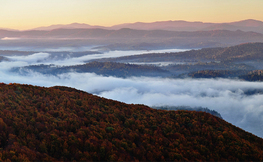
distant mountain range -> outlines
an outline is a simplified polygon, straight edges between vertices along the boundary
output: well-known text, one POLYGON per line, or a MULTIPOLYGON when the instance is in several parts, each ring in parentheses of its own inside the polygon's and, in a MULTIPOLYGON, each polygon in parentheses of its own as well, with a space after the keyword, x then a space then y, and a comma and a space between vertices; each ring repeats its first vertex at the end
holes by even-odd
POLYGON ((143 30, 124 28, 116 30, 101 29, 97 28, 93 29, 87 29, 81 28, 70 29, 58 28, 60 29, 55 29, 47 31, 41 30, 16 31, 0 30, 0 38, 6 38, 4 37, 13 38, 105 38, 160 38, 164 38, 187 37, 241 37, 251 37, 258 36, 262 37, 263 34, 254 32, 246 32, 239 30, 234 31, 224 30, 220 30, 198 31, 176 31, 154 30, 143 30))
POLYGON ((142 30, 123 28, 118 30, 98 29, 100 28, 90 29, 65 29, 61 28, 47 31, 43 30, 14 31, 6 30, 0 30, 0 37, 1 43, 10 46, 14 45, 17 46, 34 45, 40 46, 48 42, 37 44, 36 41, 45 40, 53 41, 52 46, 63 40, 71 40, 64 46, 67 47, 72 44, 79 45, 81 41, 82 44, 91 45, 96 45, 98 50, 106 51, 109 50, 146 50, 157 49, 180 48, 186 48, 188 49, 193 48, 222 47, 231 46, 243 43, 254 42, 263 42, 263 34, 255 32, 246 32, 239 30, 234 31, 226 30, 193 31, 177 31, 155 30, 142 30), (22 39, 28 39, 26 42, 22 39))
MULTIPOLYGON (((99 45, 98 50, 106 51, 109 50, 146 50, 157 49, 180 48, 188 48, 223 47, 236 45, 238 44, 252 42, 263 42, 263 22, 249 19, 251 20, 246 20, 237 22, 225 23, 208 23, 198 22, 176 21, 167 21, 148 23, 135 23, 116 25, 111 27, 93 26, 86 24, 81 24, 75 23, 67 25, 54 25, 47 27, 42 27, 30 30, 23 31, 19 31, 0 28, 0 40, 6 45, 11 46, 10 42, 16 45, 25 46, 26 42, 23 40, 20 41, 16 39, 24 38, 29 39, 33 38, 42 39, 47 39, 55 41, 64 39, 71 40, 71 45, 75 40, 75 44, 79 44, 81 39, 83 44, 95 45, 99 45), (2 41, 7 40, 6 43, 2 41)), ((27 41, 28 45, 36 44, 35 39, 30 41, 32 42, 27 41)))
POLYGON ((92 29, 96 28, 107 29, 107 27, 99 26, 94 26, 83 23, 73 23, 71 24, 64 25, 62 24, 52 25, 50 26, 40 27, 32 29, 33 30, 51 30, 63 28, 66 29, 77 29, 75 28, 82 29, 92 29))
POLYGON ((175 21, 161 21, 148 23, 140 22, 132 23, 128 23, 116 25, 110 27, 100 26, 94 26, 86 24, 75 23, 64 25, 54 25, 43 27, 39 27, 32 30, 52 30, 61 28, 68 29, 84 28, 85 29, 92 29, 96 28, 112 30, 118 30, 123 28, 127 28, 139 30, 158 30, 179 31, 194 31, 221 30, 229 30, 234 31, 238 30, 247 31, 252 31, 256 32, 263 33, 263 22, 258 20, 248 19, 249 20, 244 20, 235 22, 225 23, 213 23, 195 22, 181 21, 183 20, 175 21))

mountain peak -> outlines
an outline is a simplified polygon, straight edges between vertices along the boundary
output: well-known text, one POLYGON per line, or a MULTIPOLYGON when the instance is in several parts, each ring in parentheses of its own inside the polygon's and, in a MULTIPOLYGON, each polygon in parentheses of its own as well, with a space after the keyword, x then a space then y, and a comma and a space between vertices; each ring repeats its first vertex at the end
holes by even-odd
POLYGON ((83 23, 79 23, 75 22, 70 24, 58 24, 49 26, 39 27, 32 30, 45 30, 45 31, 57 29, 61 28, 68 29, 92 29, 96 28, 114 30, 118 30, 123 28, 127 28, 139 30, 157 30, 178 31, 190 31, 211 30, 229 30, 234 31, 238 30, 247 31, 252 31, 260 33, 263 33, 263 22, 258 20, 251 19, 248 19, 240 21, 225 23, 211 23, 196 21, 190 22, 192 21, 178 20, 157 21, 153 22, 145 22, 125 23, 111 26, 111 27, 100 26, 96 25, 91 25, 83 23))
POLYGON ((48 26, 35 28, 34 30, 52 30, 61 28, 70 29, 85 28, 85 29, 96 28, 101 28, 99 27, 104 28, 100 26, 92 26, 88 24, 83 23, 79 23, 75 22, 74 23, 68 24, 59 24, 48 26))
POLYGON ((247 19, 245 20, 239 21, 230 23, 228 24, 232 24, 238 26, 253 27, 263 27, 263 22, 258 20, 251 19, 247 19))

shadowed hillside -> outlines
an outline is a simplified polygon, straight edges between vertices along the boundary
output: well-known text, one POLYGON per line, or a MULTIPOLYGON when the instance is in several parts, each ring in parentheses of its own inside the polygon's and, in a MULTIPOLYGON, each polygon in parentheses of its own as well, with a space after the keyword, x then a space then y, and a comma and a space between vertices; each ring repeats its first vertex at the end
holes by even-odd
POLYGON ((252 61, 263 60, 263 43, 257 42, 259 43, 251 43, 239 44, 239 45, 222 48, 206 48, 181 52, 159 53, 153 53, 137 55, 130 56, 126 56, 115 58, 111 58, 99 59, 102 61, 109 61, 130 62, 134 61, 139 62, 145 62, 166 61, 197 61, 201 62, 208 61, 233 61, 231 62, 238 61, 252 61))
POLYGON ((98 97, 75 89, 64 87, 56 87, 46 88, 27 85, 13 84, 0 84, 0 145, 1 149, 0 156, 0 160, 23 161, 43 161, 47 160, 60 161, 104 161, 108 160, 113 161, 133 161, 137 160, 144 161, 155 161, 164 160, 168 161, 177 160, 188 160, 195 161, 199 160, 210 161, 214 160, 219 161, 223 161, 227 160, 234 161, 240 160, 263 161, 263 140, 232 125, 219 118, 204 112, 184 111, 169 111, 152 109, 146 106, 140 105, 130 105, 98 97))
POLYGON ((246 74, 245 74, 239 77, 242 79, 249 81, 263 81, 263 70, 253 70, 255 71, 251 71, 246 74))
POLYGON ((57 67, 50 65, 35 65, 18 68, 14 68, 13 71, 19 72, 26 73, 30 70, 36 71, 45 74, 58 74, 70 72, 87 73, 87 72, 91 73, 95 73, 99 75, 110 76, 121 77, 126 78, 124 77, 139 76, 152 76, 150 77, 159 76, 169 76, 169 72, 158 67, 152 66, 142 65, 126 64, 122 63, 106 62, 98 62, 94 61, 94 62, 87 63, 82 65, 66 66, 61 67, 57 67))

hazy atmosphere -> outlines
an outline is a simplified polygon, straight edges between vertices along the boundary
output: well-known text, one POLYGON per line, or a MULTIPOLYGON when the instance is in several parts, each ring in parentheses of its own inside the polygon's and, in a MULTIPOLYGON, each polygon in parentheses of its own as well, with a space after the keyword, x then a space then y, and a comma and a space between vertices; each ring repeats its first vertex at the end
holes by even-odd
POLYGON ((0 27, 4 28, 8 28, 21 30, 30 29, 42 26, 47 26, 57 24, 84 23, 92 25, 111 26, 124 23, 145 22, 165 21, 174 20, 196 21, 220 23, 237 21, 249 19, 263 20, 262 16, 263 14, 262 8, 263 4, 262 0, 252 0, 248 1, 242 0, 197 0, 189 0, 185 1, 179 0, 134 0, 130 1, 114 0, 43 0, 36 1, 32 0, 13 0, 9 1, 0 1, 0 27))
MULTIPOLYGON (((4 30, 1 34, 0 47, 2 51, 1 74, 1 82, 31 84, 41 86, 48 86, 63 85, 77 88, 104 97, 128 103, 145 104, 149 106, 158 106, 163 105, 178 106, 205 107, 218 111, 225 120, 257 135, 263 137, 260 129, 262 125, 262 94, 245 95, 248 90, 263 90, 262 82, 250 82, 234 78, 214 78, 210 79, 204 78, 183 78, 178 76, 208 68, 201 64, 211 62, 201 55, 196 58, 188 57, 172 60, 165 60, 165 57, 154 59, 150 56, 142 54, 177 52, 189 51, 193 49, 200 49, 206 47, 225 47, 242 43, 263 41, 262 9, 263 1, 257 0, 246 1, 234 0, 229 1, 203 0, 199 1, 191 0, 187 1, 171 0, 145 0, 141 1, 99 0, 95 1, 77 0, 36 1, 28 0, 23 1, 14 0, 0 2, 0 28, 7 29, 29 30, 21 32, 4 30), (93 61, 115 61, 119 63, 131 63, 125 66, 135 65, 141 68, 152 68, 159 73, 121 74, 106 74, 90 70, 80 73, 75 69, 93 61), (57 73, 55 69, 64 69, 69 67, 68 71, 57 73), (37 70, 36 66, 43 66, 44 70, 37 70), (138 59, 131 58, 135 55, 141 55, 138 59), (195 65, 200 69, 191 68, 191 64, 195 65), (37 28, 38 33, 29 29, 37 28), (148 29, 159 30, 164 31, 148 31, 148 29), (184 30, 190 32, 185 34, 184 30)), ((221 69, 241 70, 257 70, 262 66, 252 67, 251 63, 243 62, 246 66, 235 63, 237 67, 223 63, 212 68, 221 69)))
POLYGON ((263 0, 186 0, 55 0, 6 0, 0 2, 0 149, 0 161, 178 161, 263 161, 263 19, 263 0))

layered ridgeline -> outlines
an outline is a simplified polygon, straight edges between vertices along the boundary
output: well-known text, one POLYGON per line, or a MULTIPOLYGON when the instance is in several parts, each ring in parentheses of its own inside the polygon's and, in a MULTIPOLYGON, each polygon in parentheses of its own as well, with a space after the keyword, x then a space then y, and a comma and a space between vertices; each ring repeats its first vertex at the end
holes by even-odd
POLYGON ((221 29, 217 30, 199 31, 177 31, 155 30, 138 30, 126 28, 118 29, 119 30, 93 28, 91 29, 81 29, 77 28, 73 29, 65 29, 59 28, 61 29, 47 30, 49 31, 39 30, 17 31, 0 30, 0 41, 5 45, 11 47, 22 47, 36 45, 37 47, 42 46, 56 47, 58 45, 66 47, 72 46, 79 47, 81 44, 85 46, 95 46, 99 50, 147 50, 158 49, 181 48, 188 48, 223 47, 249 42, 263 42, 263 34, 257 32, 249 31, 233 30, 235 31, 221 29))
POLYGON ((259 60, 262 61, 263 59, 263 43, 261 42, 257 42, 255 43, 246 43, 233 46, 226 47, 210 48, 205 48, 187 51, 179 52, 156 53, 151 53, 135 55, 119 57, 115 58, 108 58, 100 59, 100 61, 104 61, 123 62, 158 62, 162 61, 165 62, 169 62, 173 61, 176 62, 180 61, 189 62, 195 63, 193 62, 222 62, 227 63, 232 62, 255 61, 259 60))
POLYGON ((169 71, 161 69, 160 67, 144 65, 129 64, 110 62, 99 62, 96 61, 88 63, 82 65, 66 66, 62 66, 46 65, 42 64, 38 65, 34 65, 14 68, 10 71, 14 72, 18 72, 23 75, 31 72, 34 71, 44 74, 49 74, 56 75, 64 73, 74 72, 81 73, 95 73, 99 75, 108 76, 122 77, 124 78, 134 76, 142 76, 155 77, 159 76, 166 77, 171 75, 169 71))
POLYGON ((228 160, 235 161, 240 160, 263 161, 263 139, 257 137, 238 128, 215 116, 204 112, 186 111, 169 111, 152 109, 143 105, 131 105, 98 97, 75 89, 64 87, 56 87, 46 88, 27 85, 13 84, 6 85, 2 83, 0 87, 0 145, 1 149, 0 156, 0 160, 23 161, 51 160, 70 161, 88 161, 92 160, 97 161, 104 161, 108 160, 115 161, 119 160, 124 161, 132 161, 139 160, 143 161, 176 160, 190 160, 195 161, 200 160, 213 161, 211 160, 222 161, 228 160))
MULTIPOLYGON (((43 61, 44 65, 39 62, 39 64, 20 67, 15 67, 10 70, 10 72, 17 72, 23 74, 34 72, 38 72, 44 74, 50 74, 54 75, 71 72, 86 73, 95 73, 99 75, 121 77, 145 76, 150 77, 169 77, 176 78, 180 77, 205 78, 238 78, 250 81, 262 81, 261 72, 263 68, 263 43, 248 43, 224 48, 206 48, 181 52, 159 53, 141 54, 111 58, 104 58, 96 59, 96 58, 85 61, 86 64, 67 66, 60 66, 48 65, 43 61)), ((84 56, 98 53, 92 51, 93 52, 76 52, 70 53, 56 52, 51 53, 48 59, 52 60, 52 59, 57 57, 63 60, 68 57, 73 57, 84 56)), ((8 61, 7 53, 18 53, 21 51, 0 51, 0 56, 3 52, 3 60, 8 61)))

